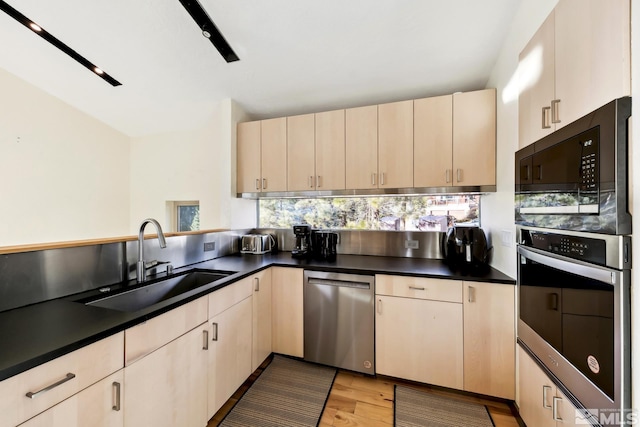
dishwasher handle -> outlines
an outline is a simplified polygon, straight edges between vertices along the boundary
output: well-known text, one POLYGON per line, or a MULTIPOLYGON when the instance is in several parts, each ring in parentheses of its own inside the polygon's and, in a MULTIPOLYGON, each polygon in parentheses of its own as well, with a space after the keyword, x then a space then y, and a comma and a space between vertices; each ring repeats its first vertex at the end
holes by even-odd
POLYGON ((326 279, 322 278, 310 277, 308 279, 308 284, 313 285, 319 285, 341 287, 346 287, 360 289, 371 289, 371 284, 367 282, 348 281, 344 280, 326 279))

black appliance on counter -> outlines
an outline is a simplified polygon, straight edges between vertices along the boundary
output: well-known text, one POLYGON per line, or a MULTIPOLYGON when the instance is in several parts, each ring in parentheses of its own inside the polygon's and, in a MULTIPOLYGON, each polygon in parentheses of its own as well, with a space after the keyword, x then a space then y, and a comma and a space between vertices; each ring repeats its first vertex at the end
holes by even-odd
POLYGON ((306 258, 310 258, 312 254, 311 235, 311 225, 302 224, 300 225, 294 225, 293 230, 296 240, 295 245, 292 251, 292 257, 302 259, 306 258))
POLYGON ((490 253, 492 248, 488 246, 488 242, 485 234, 483 230, 476 226, 454 226, 448 228, 445 239, 443 251, 446 262, 450 265, 455 267, 480 269, 488 267, 490 253))
POLYGON ((613 101, 515 153, 515 216, 517 227, 518 344, 531 355, 576 407, 622 413, 630 408, 630 338, 631 218, 628 209, 628 120, 631 114, 631 98, 625 97, 613 101))
POLYGON ((338 242, 338 234, 335 232, 320 230, 312 230, 311 235, 312 248, 313 258, 318 260, 331 261, 335 261, 337 255, 337 251, 336 247, 338 242))

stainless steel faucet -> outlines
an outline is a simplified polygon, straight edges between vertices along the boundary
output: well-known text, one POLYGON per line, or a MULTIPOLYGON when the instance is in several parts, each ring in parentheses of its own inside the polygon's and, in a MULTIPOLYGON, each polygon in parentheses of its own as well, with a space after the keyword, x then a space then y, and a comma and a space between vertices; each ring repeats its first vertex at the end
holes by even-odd
POLYGON ((144 231, 145 227, 149 222, 155 226, 158 237, 159 244, 161 248, 166 248, 166 241, 161 226, 155 219, 149 218, 143 221, 140 226, 138 240, 138 245, 137 278, 137 282, 140 283, 146 280, 146 268, 144 258, 144 231))

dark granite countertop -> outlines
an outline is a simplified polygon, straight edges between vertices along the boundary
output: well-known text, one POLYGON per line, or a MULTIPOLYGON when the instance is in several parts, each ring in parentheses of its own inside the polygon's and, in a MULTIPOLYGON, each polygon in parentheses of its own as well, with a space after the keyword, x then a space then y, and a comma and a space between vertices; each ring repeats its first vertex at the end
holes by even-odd
MULTIPOLYGON (((232 255, 176 269, 175 274, 193 269, 233 271, 237 272, 220 281, 201 287, 160 304, 135 312, 123 312, 87 305, 78 301, 97 294, 95 291, 83 294, 45 302, 0 313, 0 381, 20 373, 147 320, 271 266, 306 268, 321 271, 335 271, 357 274, 391 274, 498 283, 508 285, 515 285, 515 280, 495 269, 489 268, 481 272, 464 271, 450 268, 440 260, 350 255, 338 255, 337 260, 332 262, 293 259, 288 251, 276 254, 254 255, 232 255)), ((112 286, 114 293, 133 283, 129 283, 112 286)))

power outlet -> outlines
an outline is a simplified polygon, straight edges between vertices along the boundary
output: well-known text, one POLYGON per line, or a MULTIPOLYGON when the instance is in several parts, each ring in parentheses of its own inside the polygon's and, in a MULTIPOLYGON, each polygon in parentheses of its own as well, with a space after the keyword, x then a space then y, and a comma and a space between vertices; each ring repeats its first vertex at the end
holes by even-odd
POLYGON ((501 242, 502 246, 511 248, 513 245, 514 240, 513 233, 509 230, 501 230, 501 242))
POLYGON ((210 251, 214 251, 215 249, 215 242, 205 242, 204 245, 204 250, 205 252, 210 251))
POLYGON ((419 249, 419 241, 417 240, 405 240, 405 249, 419 249))

